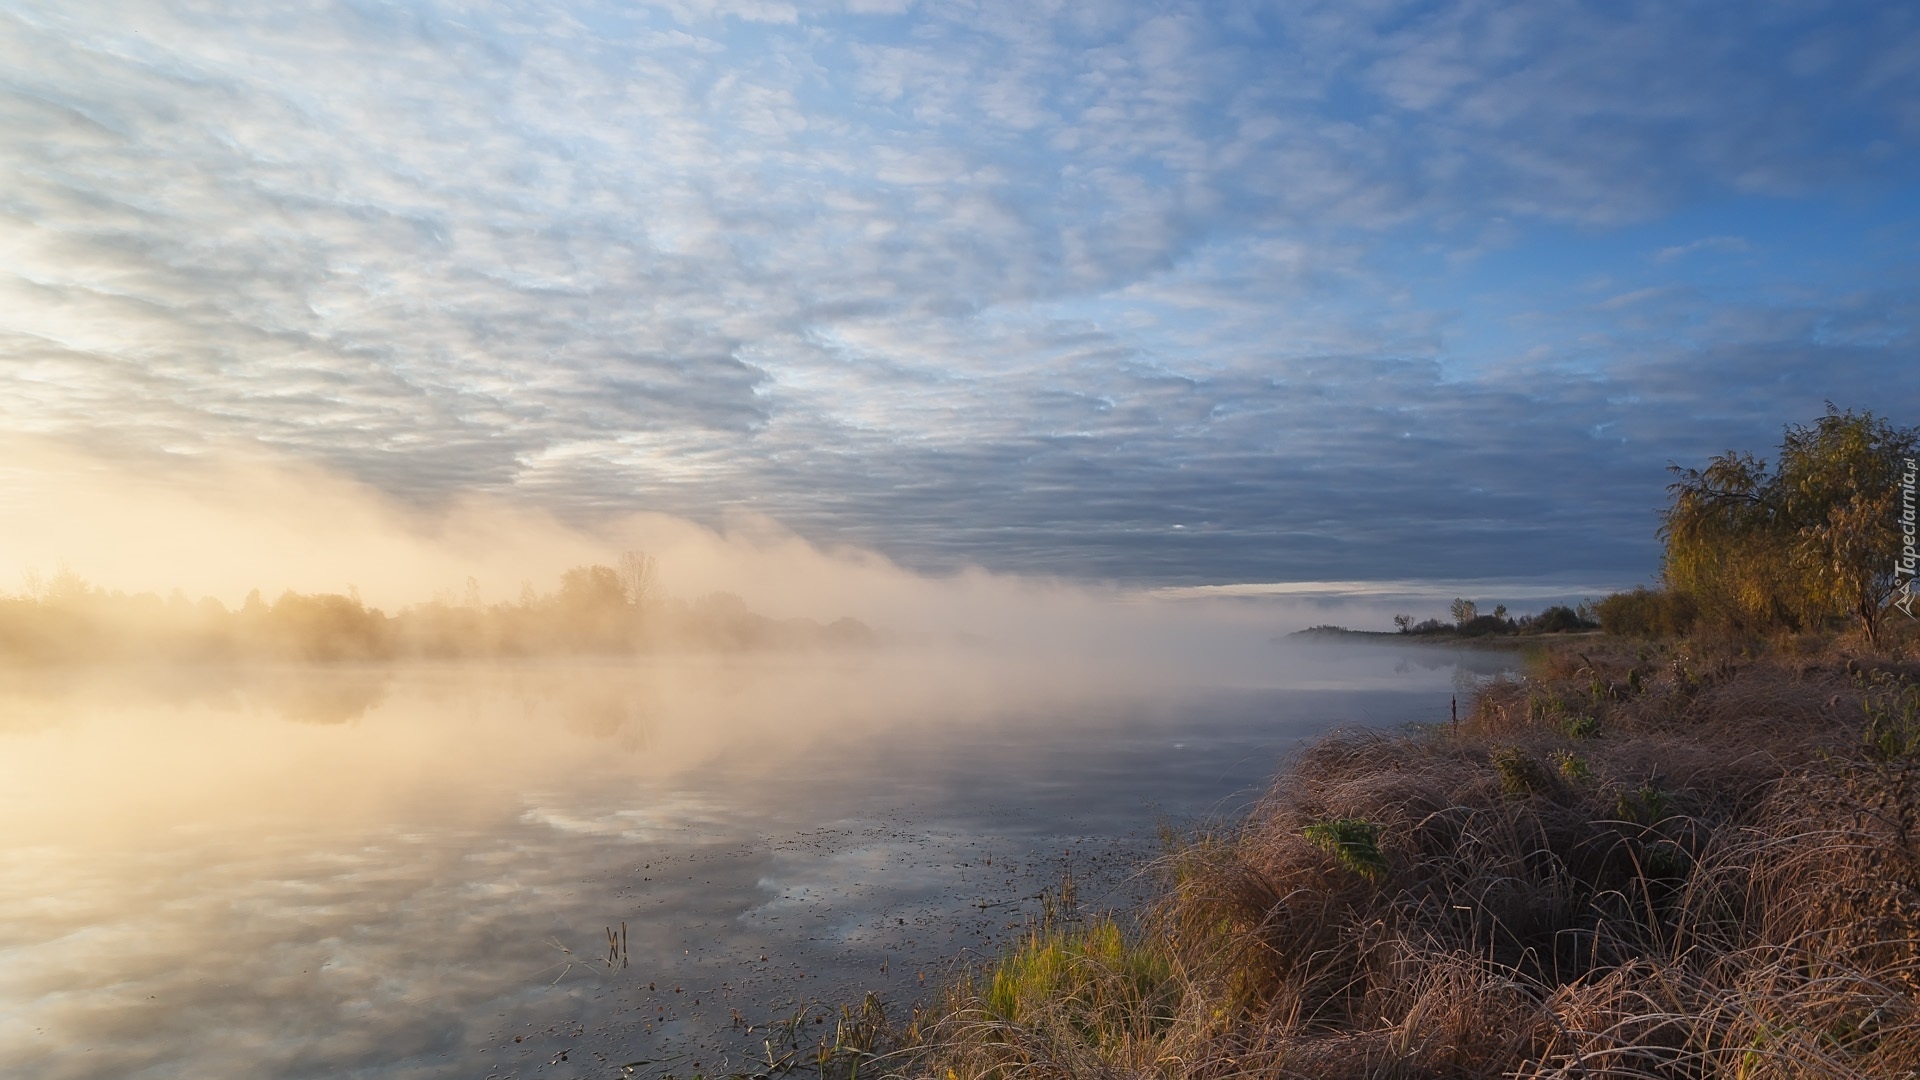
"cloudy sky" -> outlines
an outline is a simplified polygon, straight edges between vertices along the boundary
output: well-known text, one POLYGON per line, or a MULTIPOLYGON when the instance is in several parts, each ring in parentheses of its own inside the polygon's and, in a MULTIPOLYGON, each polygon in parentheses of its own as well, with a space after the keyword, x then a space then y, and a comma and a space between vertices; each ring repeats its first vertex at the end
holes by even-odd
POLYGON ((348 0, 299 4, 0 1, 0 426, 129 460, 262 452, 316 464, 422 507, 476 491, 582 520, 646 509, 714 522, 741 511, 770 516, 818 543, 868 545, 918 569, 964 566, 1163 586, 1292 580, 1553 577, 1633 582, 1653 573, 1665 465, 1733 447, 1763 451, 1829 400, 1920 423, 1920 9, 1896 2, 1148 3, 675 0, 661 3, 348 0))

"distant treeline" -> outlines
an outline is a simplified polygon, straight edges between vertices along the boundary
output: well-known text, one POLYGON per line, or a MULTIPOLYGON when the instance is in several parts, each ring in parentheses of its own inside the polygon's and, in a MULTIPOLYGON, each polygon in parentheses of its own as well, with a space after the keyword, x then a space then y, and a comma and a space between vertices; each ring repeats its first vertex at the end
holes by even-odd
POLYGON ((1450 607, 1451 621, 1432 618, 1417 622, 1409 615, 1395 615, 1394 621, 1399 633, 1418 636, 1478 637, 1510 635, 1537 635, 1596 630, 1600 625, 1592 604, 1584 602, 1576 607, 1553 604, 1536 615, 1511 616, 1504 605, 1497 605, 1491 613, 1481 613, 1476 602, 1468 599, 1455 599, 1450 607))
POLYGON ((591 564, 566 571, 556 592, 542 595, 527 586, 518 602, 484 605, 470 580, 465 600, 439 599, 390 614, 364 604, 357 595, 284 593, 269 603, 256 589, 236 611, 210 597, 194 601, 177 590, 169 597, 104 590, 67 571, 19 596, 0 597, 0 659, 51 663, 132 660, 186 660, 369 661, 416 658, 508 657, 565 654, 616 654, 679 648, 726 650, 869 645, 878 642, 876 631, 851 617, 824 624, 807 618, 775 619, 752 612, 738 595, 714 592, 691 602, 664 595, 656 586, 650 557, 630 553, 615 567, 591 564))

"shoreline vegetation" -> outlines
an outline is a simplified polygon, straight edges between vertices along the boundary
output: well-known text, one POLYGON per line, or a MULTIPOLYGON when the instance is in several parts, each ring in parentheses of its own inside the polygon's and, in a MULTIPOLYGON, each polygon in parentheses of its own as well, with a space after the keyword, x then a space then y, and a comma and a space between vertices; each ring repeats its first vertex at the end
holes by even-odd
MULTIPOLYGON (((1367 641, 1398 644, 1421 643, 1459 644, 1468 643, 1478 646, 1512 647, 1536 643, 1549 636, 1560 637, 1598 633, 1602 629, 1596 605, 1584 602, 1577 607, 1551 605, 1536 615, 1509 616, 1504 605, 1497 607, 1495 614, 1479 615, 1474 600, 1455 599, 1456 620, 1447 623, 1433 617, 1415 624, 1409 615, 1395 616, 1396 631, 1355 630, 1332 624, 1317 625, 1286 635, 1292 639, 1325 639, 1367 641)), ((1611 603, 1612 596, 1601 604, 1611 603)))
POLYGON ((1396 731, 1336 730, 1297 753, 1253 810, 1234 826, 1166 838, 1151 900, 1135 912, 1081 912, 1053 906, 1015 949, 953 981, 940 999, 892 1027, 872 1004, 844 1012, 836 1040, 822 1040, 814 1062, 822 1076, 905 1076, 955 1080, 1184 1077, 1205 1078, 1912 1078, 1920 1071, 1920 622, 1887 613, 1900 589, 1902 491, 1910 506, 1916 431, 1831 407, 1814 425, 1787 427, 1777 468, 1731 450, 1700 470, 1674 468, 1661 582, 1524 624, 1456 602, 1452 625, 1399 620, 1398 634, 1320 627, 1304 633, 1383 641, 1526 643, 1525 674, 1486 682, 1452 719, 1396 731))
POLYGON ((1794 635, 1767 642, 1558 640, 1531 657, 1526 675, 1487 683, 1458 719, 1398 732, 1344 729, 1302 750, 1257 806, 1235 827, 1173 838, 1155 868, 1158 895, 1141 911, 1044 919, 1015 951, 963 978, 892 1037, 892 1051, 859 1074, 949 1077, 1907 1077, 1920 1061, 1920 676, 1910 629, 1885 651, 1866 652, 1847 640, 1794 635))
POLYGON ((893 638, 849 616, 824 624, 809 618, 776 619, 753 612, 733 593, 710 593, 691 602, 667 595, 658 587, 652 558, 629 552, 614 566, 580 566, 562 573, 556 593, 538 594, 529 583, 516 603, 483 604, 471 578, 464 599, 445 597, 389 614, 349 594, 303 594, 287 590, 269 604, 257 589, 235 610, 210 597, 195 602, 177 590, 169 597, 106 591, 65 570, 46 581, 31 580, 22 595, 0 596, 0 663, 66 665, 134 661, 181 663, 278 662, 365 662, 559 656, 613 656, 676 649, 732 650, 872 647, 893 638))

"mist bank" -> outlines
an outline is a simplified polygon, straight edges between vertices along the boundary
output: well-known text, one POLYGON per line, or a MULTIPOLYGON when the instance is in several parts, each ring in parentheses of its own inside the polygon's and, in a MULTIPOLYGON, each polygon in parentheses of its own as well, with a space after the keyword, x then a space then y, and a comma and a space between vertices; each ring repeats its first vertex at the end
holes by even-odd
POLYGON ((255 589, 236 610, 210 596, 191 601, 180 589, 165 598, 151 592, 130 594, 96 587, 69 570, 0 601, 0 659, 16 663, 205 662, 332 662, 634 654, 665 650, 847 649, 924 642, 926 638, 883 633, 850 616, 825 622, 805 617, 774 618, 753 611, 737 595, 715 591, 690 601, 661 593, 655 582, 651 558, 628 552, 617 567, 589 564, 562 573, 557 591, 542 594, 528 586, 518 602, 484 605, 474 584, 464 599, 438 599, 390 613, 366 604, 357 594, 284 592, 269 603, 255 589))
POLYGON ((1271 639, 1313 624, 1385 625, 1409 584, 1297 583, 1287 591, 1169 590, 1001 573, 977 565, 931 573, 900 565, 879 551, 803 536, 764 516, 722 506, 705 522, 648 511, 644 496, 589 518, 564 518, 498 493, 472 492, 430 504, 406 502, 352 477, 248 447, 186 455, 114 455, 60 440, 0 435, 0 590, 15 582, 13 596, 0 596, 0 657, 102 661, 121 657, 300 660, 639 653, 674 649, 763 650, 915 642, 986 642, 1003 654, 1215 676, 1226 681, 1269 676, 1276 667, 1271 639), (630 587, 617 552, 651 555, 646 595, 612 595, 630 587))

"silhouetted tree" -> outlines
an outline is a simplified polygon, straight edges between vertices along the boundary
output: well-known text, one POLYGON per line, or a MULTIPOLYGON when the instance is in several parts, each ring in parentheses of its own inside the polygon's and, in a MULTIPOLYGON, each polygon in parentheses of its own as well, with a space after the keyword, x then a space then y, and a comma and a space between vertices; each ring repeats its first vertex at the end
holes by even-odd
POLYGON ((618 574, 626 601, 630 605, 636 607, 648 607, 656 598, 655 560, 644 552, 626 551, 619 557, 618 574))

